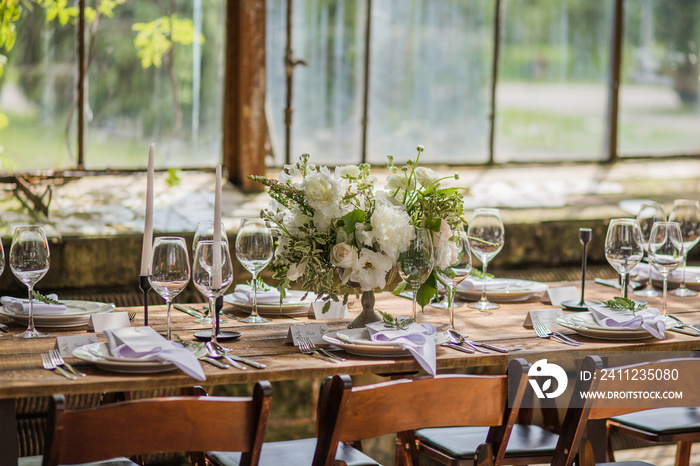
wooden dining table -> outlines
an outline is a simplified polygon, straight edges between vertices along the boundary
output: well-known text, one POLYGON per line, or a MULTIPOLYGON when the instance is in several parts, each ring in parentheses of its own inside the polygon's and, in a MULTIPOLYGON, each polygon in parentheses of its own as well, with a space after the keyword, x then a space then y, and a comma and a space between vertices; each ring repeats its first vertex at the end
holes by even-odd
MULTIPOLYGON (((532 362, 545 358, 553 362, 583 358, 590 353, 604 357, 628 353, 653 352, 684 352, 700 350, 700 338, 668 331, 664 339, 649 338, 629 341, 600 340, 577 335, 571 330, 563 328, 563 332, 584 343, 579 346, 567 346, 553 339, 539 338, 532 329, 523 325, 529 310, 554 309, 536 296, 521 302, 501 303, 501 308, 486 312, 470 309, 463 303, 457 302, 455 324, 456 330, 469 335, 469 339, 508 348, 519 348, 517 352, 503 353, 492 352, 467 354, 447 347, 437 347, 437 372, 447 373, 485 366, 506 367, 510 358, 517 356, 532 362)), ((21 332, 22 326, 1 315, 0 321, 10 326, 10 332, 0 339, 0 451, 7 453, 16 442, 15 403, 19 398, 49 396, 55 394, 81 394, 183 387, 201 384, 178 370, 166 372, 136 374, 109 372, 77 358, 66 358, 68 362, 88 376, 69 381, 54 371, 44 370, 40 355, 54 348, 58 336, 85 335, 86 327, 41 329, 51 334, 49 338, 26 340, 14 338, 10 334, 21 332)), ((272 381, 319 378, 341 373, 353 375, 376 374, 385 375, 418 373, 422 369, 412 357, 367 357, 338 352, 347 361, 332 363, 302 353, 287 340, 290 326, 324 322, 331 332, 346 328, 349 322, 361 309, 359 299, 351 297, 349 303, 350 320, 314 320, 306 316, 279 316, 264 324, 248 324, 234 320, 230 316, 244 317, 246 313, 227 304, 224 309, 222 329, 238 331, 243 335, 238 340, 222 343, 236 354, 266 364, 265 369, 224 370, 202 362, 208 386, 256 382, 263 379, 272 381)), ((669 295, 669 311, 687 323, 700 325, 700 308, 697 298, 677 298, 669 295)), ((375 308, 395 316, 410 316, 412 301, 388 293, 377 293, 375 308)), ((209 327, 195 323, 195 317, 172 310, 172 333, 185 341, 195 341, 193 334, 209 327)), ((447 309, 427 306, 423 312, 419 311, 418 320, 446 329, 449 318, 447 309)), ((619 290, 590 282, 586 286, 586 300, 605 300, 619 295, 619 290)), ((149 311, 149 325, 160 332, 166 329, 165 306, 150 306, 149 311)), ((131 326, 143 325, 143 307, 114 309, 137 314, 131 326)), ((11 454, 1 454, 0 465, 17 463, 11 454)), ((650 298, 649 307, 661 307, 660 298, 650 298)), ((550 288, 581 284, 559 282, 549 284, 550 288)), ((102 334, 97 334, 98 341, 106 341, 102 334)))

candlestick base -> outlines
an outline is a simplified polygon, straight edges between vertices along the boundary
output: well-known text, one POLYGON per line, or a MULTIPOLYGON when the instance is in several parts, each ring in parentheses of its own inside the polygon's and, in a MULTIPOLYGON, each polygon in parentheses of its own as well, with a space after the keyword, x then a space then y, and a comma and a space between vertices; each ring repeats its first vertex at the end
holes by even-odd
MULTIPOLYGON (((241 337, 242 334, 240 332, 232 331, 220 331, 216 336, 217 341, 228 341, 235 340, 241 337)), ((194 333, 194 337, 198 340, 203 341, 207 341, 211 340, 212 332, 211 330, 207 330, 194 333)))
POLYGON ((601 304, 600 302, 590 301, 586 301, 582 302, 577 300, 569 300, 561 303, 561 306, 571 311, 588 311, 590 306, 595 305, 601 304))
POLYGON ((144 326, 148 326, 148 294, 151 288, 151 286, 147 276, 139 276, 139 287, 143 293, 144 317, 144 326))

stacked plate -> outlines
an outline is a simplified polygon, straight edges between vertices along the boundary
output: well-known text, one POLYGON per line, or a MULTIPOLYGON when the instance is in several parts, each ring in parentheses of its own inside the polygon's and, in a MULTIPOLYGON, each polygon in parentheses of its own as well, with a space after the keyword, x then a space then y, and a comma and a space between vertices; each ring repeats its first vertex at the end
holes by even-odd
MULTIPOLYGON (((547 291, 548 287, 545 283, 525 280, 498 278, 488 279, 486 286, 486 293, 489 301, 506 303, 511 302, 525 301, 532 298, 536 295, 547 291)), ((468 279, 458 285, 456 291, 457 296, 468 301, 476 301, 480 299, 482 294, 482 281, 479 279, 468 279)))
MULTIPOLYGON (((380 358, 387 357, 410 357, 411 355, 409 351, 402 348, 399 344, 390 342, 379 342, 371 340, 367 329, 363 328, 358 328, 354 329, 347 329, 323 335, 324 341, 344 349, 347 353, 363 356, 376 357, 380 358)), ((445 333, 437 333, 433 336, 437 345, 447 342, 449 338, 445 333)))
MULTIPOLYGON (((637 340, 653 338, 649 332, 643 329, 632 329, 621 327, 608 327, 599 325, 590 311, 577 313, 574 315, 567 315, 558 317, 556 321, 561 326, 573 330, 580 335, 592 338, 607 340, 637 340)), ((664 318, 667 330, 676 327, 678 323, 666 315, 664 318)))
MULTIPOLYGON (((277 303, 257 303, 258 314, 265 316, 306 315, 312 302, 317 298, 314 293, 296 290, 288 290, 285 298, 285 302, 281 304, 277 303)), ((238 294, 233 293, 224 296, 224 301, 248 313, 252 312, 252 300, 241 299, 238 294)))
MULTIPOLYGON (((155 359, 139 358, 126 358, 111 356, 106 342, 85 345, 74 349, 72 353, 74 357, 94 364, 98 367, 102 369, 114 372, 127 373, 151 373, 171 371, 177 368, 174 364, 155 359)), ((200 357, 207 354, 203 347, 186 347, 194 351, 195 356, 200 357)))
MULTIPOLYGON (((58 328, 77 327, 87 325, 91 315, 110 312, 114 309, 115 305, 111 303, 106 303, 87 301, 65 300, 60 300, 66 307, 66 312, 62 314, 34 314, 34 321, 36 327, 53 327, 58 328)), ((23 325, 27 325, 29 318, 28 314, 17 314, 8 310, 5 306, 0 306, 0 315, 8 317, 23 325)))

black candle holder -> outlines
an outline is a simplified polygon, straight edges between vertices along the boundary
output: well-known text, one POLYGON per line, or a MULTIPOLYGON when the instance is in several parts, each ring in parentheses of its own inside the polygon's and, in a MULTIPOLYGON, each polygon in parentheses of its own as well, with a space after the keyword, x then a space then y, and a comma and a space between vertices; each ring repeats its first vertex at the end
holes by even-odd
MULTIPOLYGON (((216 300, 213 315, 214 320, 215 318, 215 323, 216 341, 228 341, 237 339, 241 336, 241 332, 231 331, 224 331, 220 330, 220 313, 224 305, 223 296, 219 296, 216 300)), ((193 336, 199 340, 206 341, 211 340, 212 335, 212 331, 201 331, 195 333, 193 336)))
POLYGON ((571 300, 562 302, 561 305, 568 310, 577 311, 587 311, 591 305, 600 304, 597 302, 585 300, 585 286, 587 262, 587 244, 591 241, 592 231, 590 228, 579 228, 579 238, 582 245, 582 265, 581 288, 581 297, 580 301, 571 300))
POLYGON ((144 315, 144 326, 148 326, 148 294, 151 289, 150 280, 149 282, 148 276, 139 276, 139 287, 143 293, 144 315))

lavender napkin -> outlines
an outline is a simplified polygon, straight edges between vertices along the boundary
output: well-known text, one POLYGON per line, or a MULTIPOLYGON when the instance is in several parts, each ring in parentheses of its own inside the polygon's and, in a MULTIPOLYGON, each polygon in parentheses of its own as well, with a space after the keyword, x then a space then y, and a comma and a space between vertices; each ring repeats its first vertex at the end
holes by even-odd
POLYGON ((598 324, 602 326, 613 328, 644 329, 656 338, 661 339, 665 337, 664 333, 666 326, 664 319, 659 310, 655 308, 649 308, 639 311, 635 315, 630 311, 623 311, 609 308, 603 305, 594 305, 589 307, 591 313, 598 324))
MULTIPOLYGON (((0 303, 9 311, 15 314, 23 314, 28 315, 30 307, 28 299, 15 298, 13 297, 5 296, 0 298, 0 303)), ((33 301, 33 311, 34 315, 52 315, 65 314, 67 309, 65 305, 61 304, 54 304, 44 303, 35 299, 33 301)), ((55 300, 58 298, 56 294, 46 296, 55 300)))
MULTIPOLYGON (((258 290, 257 295, 257 304, 280 304, 280 292, 274 288, 269 291, 262 291, 258 290)), ((250 285, 242 284, 237 285, 233 294, 233 298, 237 301, 251 303, 252 305, 253 295, 253 290, 250 285)), ((288 296, 283 301, 283 303, 293 302, 293 299, 288 296)))
POLYGON ((203 370, 196 356, 180 344, 167 340, 150 327, 125 327, 127 328, 109 329, 103 330, 108 342, 108 347, 112 356, 117 357, 131 358, 154 359, 172 363, 188 375, 198 380, 207 380, 203 370))
POLYGON ((377 322, 366 325, 371 341, 397 343, 404 349, 409 351, 425 371, 432 375, 436 375, 436 344, 433 336, 436 332, 435 327, 430 324, 411 323, 406 329, 393 329, 387 328, 383 322, 377 322))

